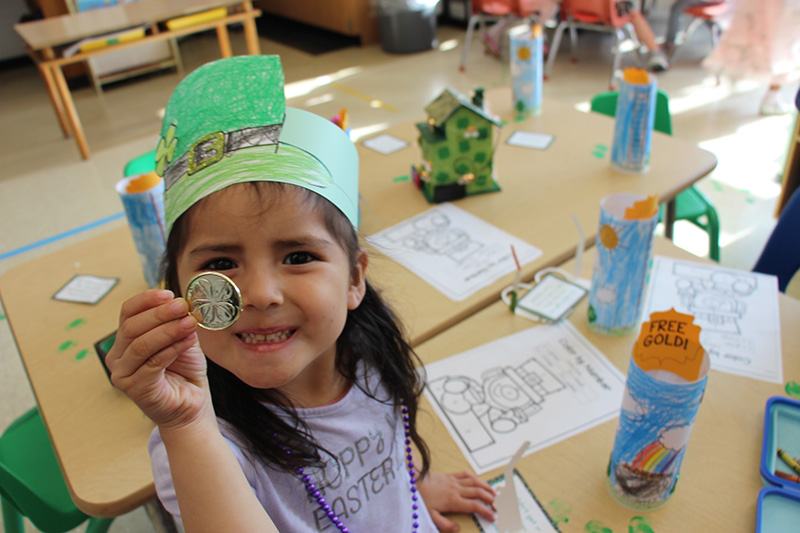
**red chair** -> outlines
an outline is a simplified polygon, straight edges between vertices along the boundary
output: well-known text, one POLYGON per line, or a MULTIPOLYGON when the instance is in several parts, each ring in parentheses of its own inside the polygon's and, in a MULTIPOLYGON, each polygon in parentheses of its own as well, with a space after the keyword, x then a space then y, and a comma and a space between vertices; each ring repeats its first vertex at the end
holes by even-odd
POLYGON ((569 29, 570 33, 572 62, 576 62, 577 40, 577 29, 611 33, 614 37, 612 70, 609 85, 609 89, 614 89, 624 50, 624 43, 633 42, 632 51, 638 51, 639 43, 631 21, 631 15, 620 15, 617 10, 615 0, 561 0, 560 21, 556 30, 545 68, 544 74, 545 80, 549 75, 560 45, 564 31, 569 29))
POLYGON ((487 22, 492 22, 496 23, 506 17, 511 17, 532 22, 538 19, 544 6, 552 3, 542 0, 471 0, 471 13, 466 34, 459 66, 459 71, 464 72, 469 50, 473 37, 475 27, 479 26, 481 35, 485 34, 487 22))
POLYGON ((704 25, 709 29, 712 49, 716 47, 722 32, 722 27, 719 21, 727 12, 730 6, 727 0, 720 0, 718 3, 711 4, 691 6, 685 9, 683 13, 690 16, 691 20, 684 31, 678 36, 673 57, 682 44, 686 42, 699 26, 704 25))

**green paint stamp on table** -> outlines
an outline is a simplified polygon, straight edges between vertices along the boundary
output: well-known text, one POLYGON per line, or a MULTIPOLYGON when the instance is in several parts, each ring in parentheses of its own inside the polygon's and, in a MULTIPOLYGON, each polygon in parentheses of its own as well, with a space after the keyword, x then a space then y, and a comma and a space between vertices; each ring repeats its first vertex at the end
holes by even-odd
POLYGON ((556 525, 559 523, 568 523, 572 509, 570 505, 553 498, 547 505, 547 512, 551 519, 556 525))
POLYGON ((630 521, 628 529, 628 533, 655 533, 650 523, 647 518, 640 516, 635 516, 630 521))
POLYGON ((613 533, 613 531, 598 520, 590 520, 584 527, 584 533, 613 533))
MULTIPOLYGON (((628 526, 627 533, 654 533, 654 530, 647 518, 640 516, 634 516, 630 521, 628 526)), ((613 533, 612 529, 606 526, 600 520, 590 520, 584 527, 584 533, 613 533)))
POLYGON ((86 322, 83 318, 79 318, 74 320, 69 324, 66 327, 67 330, 72 329, 81 325, 85 324, 86 322))
POLYGON ((64 351, 76 345, 75 341, 69 340, 63 343, 59 346, 58 350, 63 352, 64 351))
POLYGON ((596 144, 593 149, 592 154, 595 158, 601 159, 605 157, 608 150, 608 146, 601 144, 596 144))
POLYGON ((795 399, 800 399, 800 384, 795 381, 791 381, 786 383, 785 387, 785 391, 788 396, 795 399))

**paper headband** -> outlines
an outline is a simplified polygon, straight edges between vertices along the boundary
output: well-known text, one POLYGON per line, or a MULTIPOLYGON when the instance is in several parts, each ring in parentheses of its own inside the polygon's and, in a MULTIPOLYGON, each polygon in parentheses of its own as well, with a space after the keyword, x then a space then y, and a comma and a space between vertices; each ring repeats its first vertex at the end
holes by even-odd
POLYGON ((326 198, 342 211, 355 227, 358 223, 358 155, 355 147, 346 134, 330 121, 312 113, 285 106, 284 78, 279 56, 238 56, 209 63, 195 70, 177 86, 166 108, 161 134, 156 153, 157 172, 165 180, 165 220, 168 234, 177 219, 199 200, 232 184, 254 181, 275 181, 304 187, 326 198))

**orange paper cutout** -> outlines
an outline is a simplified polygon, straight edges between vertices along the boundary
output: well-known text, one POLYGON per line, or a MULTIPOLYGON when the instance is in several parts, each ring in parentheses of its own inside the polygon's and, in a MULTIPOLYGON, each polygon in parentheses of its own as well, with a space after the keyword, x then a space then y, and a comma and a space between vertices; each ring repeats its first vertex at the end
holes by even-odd
POLYGON ((624 218, 626 220, 636 220, 649 218, 655 215, 658 209, 658 195, 651 195, 647 199, 635 202, 632 207, 626 208, 624 218))
POLYGON ((160 182, 161 178, 153 171, 148 173, 142 174, 130 181, 126 188, 126 192, 130 194, 143 192, 149 190, 160 182))
POLYGON ((678 312, 673 308, 668 311, 651 313, 650 321, 643 322, 640 334, 633 348, 633 359, 643 371, 654 370, 666 370, 691 382, 698 379, 703 362, 705 350, 700 343, 699 338, 701 328, 693 323, 695 317, 678 312))
POLYGON ((345 131, 349 128, 349 116, 346 108, 342 108, 338 114, 339 120, 338 124, 341 129, 345 131))
POLYGON ((649 76, 648 72, 646 70, 637 68, 630 67, 624 69, 623 76, 624 81, 631 84, 642 85, 646 85, 650 83, 649 76))

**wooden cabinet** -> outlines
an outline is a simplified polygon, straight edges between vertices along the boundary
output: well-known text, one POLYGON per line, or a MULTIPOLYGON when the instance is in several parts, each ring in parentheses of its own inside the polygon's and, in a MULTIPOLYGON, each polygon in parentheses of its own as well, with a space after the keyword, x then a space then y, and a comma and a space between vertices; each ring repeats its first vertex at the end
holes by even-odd
POLYGON ((36 0, 37 3, 44 17, 51 17, 69 13, 65 0, 36 0))
POLYGON ((265 13, 276 15, 350 36, 358 37, 362 45, 375 43, 379 41, 378 25, 376 16, 370 0, 254 0, 254 5, 265 13))

